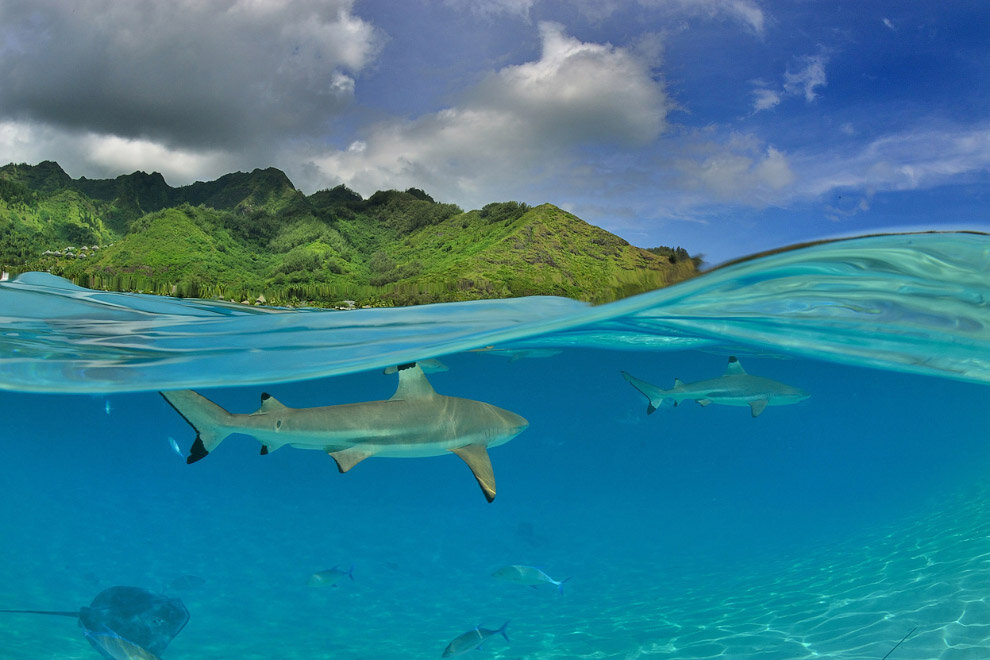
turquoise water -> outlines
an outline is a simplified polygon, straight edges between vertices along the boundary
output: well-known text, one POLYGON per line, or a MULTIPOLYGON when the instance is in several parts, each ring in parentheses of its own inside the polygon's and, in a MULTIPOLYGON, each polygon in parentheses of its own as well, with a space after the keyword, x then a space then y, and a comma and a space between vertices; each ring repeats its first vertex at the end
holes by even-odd
MULTIPOLYGON (((4 458, 0 473, 0 608, 74 610, 111 585, 135 585, 181 597, 192 617, 162 658, 438 658, 451 640, 478 625, 494 630, 508 619, 509 644, 497 635, 463 658, 881 658, 913 630, 889 658, 990 658, 990 316, 990 237, 978 234, 924 234, 856 239, 803 248, 728 266, 674 287, 597 308, 554 297, 347 312, 273 310, 83 290, 46 275, 30 274, 0 284, 0 402, 4 458), (499 493, 489 505, 459 458, 367 459, 345 475, 322 453, 288 448, 259 457, 257 441, 234 436, 193 466, 172 452, 169 437, 187 451, 195 433, 155 391, 193 386, 232 412, 254 412, 263 390, 294 408, 386 399, 397 383, 382 367, 435 356, 448 368, 427 376, 439 393, 488 402, 527 417, 531 426, 512 441, 490 451, 499 493), (752 416, 746 407, 685 403, 646 414, 646 399, 619 375, 624 370, 663 388, 720 376, 731 354, 752 374, 804 389, 811 398, 752 416), (506 564, 536 565, 556 579, 569 578, 563 593, 496 580, 491 573, 506 564), (354 573, 335 587, 309 587, 310 575, 336 566, 354 573)), ((99 658, 69 618, 3 614, 0 618, 0 659, 99 658)))

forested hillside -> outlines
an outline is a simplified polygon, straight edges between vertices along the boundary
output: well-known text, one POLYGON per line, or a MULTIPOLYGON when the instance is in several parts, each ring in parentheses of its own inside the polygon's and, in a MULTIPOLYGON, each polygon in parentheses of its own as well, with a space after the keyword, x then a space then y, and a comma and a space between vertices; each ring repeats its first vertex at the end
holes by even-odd
POLYGON ((560 295, 599 303, 673 283, 695 275, 698 261, 681 248, 641 249, 550 204, 532 207, 516 202, 493 203, 467 213, 453 204, 438 203, 421 189, 379 191, 366 199, 342 186, 305 196, 276 168, 229 174, 215 180, 172 189, 160 174, 138 172, 108 180, 71 179, 56 163, 0 166, 0 262, 8 271, 45 270, 93 288, 297 305, 392 305, 531 295, 560 295))

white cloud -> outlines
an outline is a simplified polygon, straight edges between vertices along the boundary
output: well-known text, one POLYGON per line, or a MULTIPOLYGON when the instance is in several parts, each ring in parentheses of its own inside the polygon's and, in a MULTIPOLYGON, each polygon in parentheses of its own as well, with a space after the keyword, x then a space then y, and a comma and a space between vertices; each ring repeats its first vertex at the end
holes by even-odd
POLYGON ((813 102, 817 96, 816 88, 827 86, 827 81, 825 71, 825 66, 827 59, 823 53, 813 56, 808 56, 801 58, 802 67, 795 72, 787 71, 784 76, 784 91, 789 94, 796 95, 804 95, 806 102, 813 102))
MULTIPOLYGON (((766 17, 758 2, 751 0, 638 0, 639 6, 659 12, 667 19, 678 18, 704 18, 710 20, 728 20, 741 24, 754 33, 761 36, 765 31, 766 17)), ((610 16, 624 6, 622 0, 579 0, 576 4, 583 15, 589 19, 601 21, 610 16)))
POLYGON ((803 96, 806 102, 811 103, 817 98, 819 88, 827 86, 825 67, 829 58, 822 49, 819 54, 798 58, 796 71, 789 68, 785 71, 783 83, 780 87, 775 89, 765 81, 759 80, 753 81, 753 113, 771 109, 780 104, 785 97, 794 97, 803 96))
POLYGON ((716 202, 740 204, 758 207, 777 203, 786 196, 787 189, 796 179, 787 156, 781 151, 770 145, 766 145, 751 135, 733 134, 725 142, 715 139, 705 140, 693 135, 683 149, 686 156, 676 160, 675 165, 679 172, 678 188, 696 193, 692 203, 716 202))
POLYGON ((518 16, 524 18, 529 18, 532 7, 536 4, 536 0, 444 0, 447 5, 460 10, 467 10, 483 16, 496 16, 502 14, 518 16))
POLYGON ((782 100, 780 92, 762 86, 758 86, 752 91, 755 97, 754 104, 754 112, 771 109, 779 104, 782 100))
POLYGON ((439 196, 469 205, 504 197, 507 185, 517 188, 536 177, 556 175, 564 163, 570 164, 577 150, 602 144, 633 148, 652 143, 666 127, 667 98, 661 84, 651 77, 650 63, 635 52, 607 44, 587 43, 568 36, 558 24, 545 23, 540 26, 542 41, 541 59, 504 68, 488 76, 465 94, 461 104, 409 121, 387 121, 371 127, 361 141, 362 146, 313 156, 313 162, 331 181, 342 181, 364 193, 384 188, 425 187, 439 196))
POLYGON ((109 178, 139 170, 160 172, 171 185, 184 185, 200 179, 213 179, 220 172, 236 169, 236 159, 220 151, 173 148, 148 140, 123 138, 118 136, 85 132, 73 132, 44 124, 21 121, 0 121, 0 153, 7 154, 10 160, 32 164, 45 160, 56 160, 72 177, 109 178))
POLYGON ((985 124, 972 127, 923 128, 880 137, 851 152, 837 154, 833 150, 825 153, 811 152, 794 156, 801 181, 794 193, 805 196, 819 196, 834 190, 896 191, 928 188, 953 182, 969 176, 990 172, 990 125, 985 124))
POLYGON ((765 23, 765 15, 757 3, 746 0, 679 0, 674 4, 679 4, 686 8, 706 13, 711 16, 724 16, 737 21, 747 26, 758 34, 763 34, 765 23))

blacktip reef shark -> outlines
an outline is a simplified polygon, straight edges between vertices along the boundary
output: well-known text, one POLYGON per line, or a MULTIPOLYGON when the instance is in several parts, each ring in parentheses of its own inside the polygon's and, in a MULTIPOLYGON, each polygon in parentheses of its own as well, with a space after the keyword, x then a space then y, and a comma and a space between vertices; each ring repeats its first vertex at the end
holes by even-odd
POLYGON ((704 407, 712 403, 733 406, 749 406, 753 417, 759 416, 767 406, 786 405, 797 403, 808 398, 809 394, 800 389, 766 378, 749 375, 743 368, 736 357, 731 356, 725 372, 721 377, 686 384, 675 378, 673 389, 665 390, 637 378, 624 371, 621 375, 649 400, 647 413, 651 414, 666 400, 672 400, 675 406, 683 400, 694 400, 704 407))
POLYGON ((250 435, 262 444, 261 454, 266 454, 286 445, 328 452, 343 474, 363 460, 373 456, 410 458, 455 454, 467 463, 489 503, 496 497, 495 480, 487 449, 507 442, 527 428, 527 419, 487 403, 437 394, 417 363, 409 363, 397 368, 399 383, 394 395, 387 400, 298 409, 285 406, 267 393, 261 395, 261 407, 251 414, 233 414, 192 390, 160 392, 166 400, 198 433, 186 461, 192 463, 202 459, 228 436, 235 433, 250 435))

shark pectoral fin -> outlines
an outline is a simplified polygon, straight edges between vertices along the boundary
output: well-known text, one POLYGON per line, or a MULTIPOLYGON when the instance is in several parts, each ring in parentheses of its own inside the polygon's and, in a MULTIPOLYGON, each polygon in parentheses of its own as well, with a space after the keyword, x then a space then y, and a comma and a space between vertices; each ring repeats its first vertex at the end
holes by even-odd
POLYGON ((373 455, 375 453, 356 447, 352 447, 337 451, 329 451, 328 454, 336 461, 338 468, 341 473, 345 473, 355 466, 359 462, 373 455))
POLYGON ((480 444, 471 444, 464 447, 449 449, 467 463, 483 492, 488 502, 492 502, 496 493, 495 480, 492 466, 485 446, 480 444))
POLYGON ((698 398, 697 403, 703 407, 710 405, 713 402, 709 399, 699 399, 698 398))
POLYGON ((768 405, 768 399, 757 399, 749 402, 751 409, 752 416, 756 417, 760 415, 768 405))

